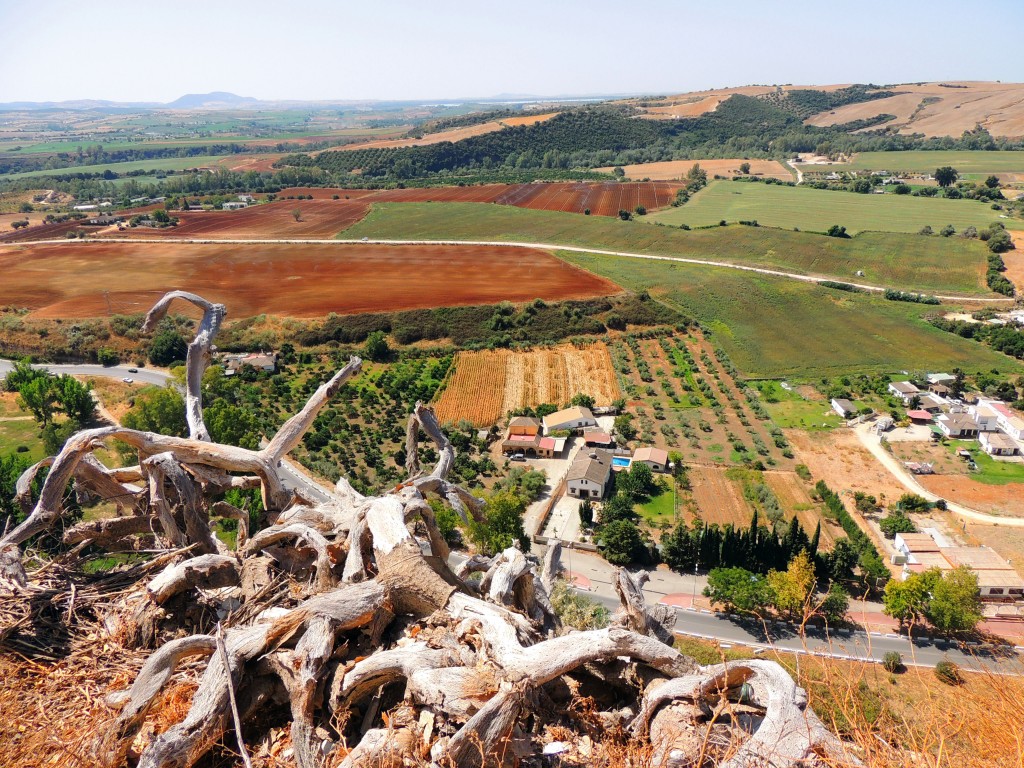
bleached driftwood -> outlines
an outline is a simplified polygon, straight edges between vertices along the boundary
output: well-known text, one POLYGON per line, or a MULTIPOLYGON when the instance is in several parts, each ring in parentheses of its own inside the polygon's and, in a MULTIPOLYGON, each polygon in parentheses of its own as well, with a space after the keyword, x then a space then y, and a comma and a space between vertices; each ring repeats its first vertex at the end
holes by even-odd
MULTIPOLYGON (((322 502, 285 491, 278 467, 340 386, 361 369, 353 357, 258 452, 211 442, 202 419, 201 379, 225 310, 194 295, 172 291, 150 312, 147 328, 157 322, 172 301, 181 297, 204 309, 204 318, 188 353, 187 396, 190 438, 169 437, 117 427, 87 430, 71 437, 56 457, 27 519, 0 541, 0 587, 19 592, 32 589, 22 569, 18 545, 59 521, 65 487, 74 477, 98 494, 124 494, 130 482, 145 481, 145 489, 131 488, 132 516, 76 526, 67 532, 68 542, 111 543, 158 533, 167 546, 184 548, 168 555, 164 569, 125 598, 144 612, 157 644, 129 690, 108 698, 120 711, 113 725, 98 735, 93 748, 97 764, 120 768, 156 699, 186 658, 205 666, 186 717, 144 745, 137 764, 142 768, 184 768, 204 759, 211 748, 237 731, 233 716, 252 729, 271 698, 289 702, 293 753, 300 768, 320 768, 328 751, 348 745, 343 767, 425 760, 462 766, 498 766, 509 753, 509 741, 528 721, 535 735, 548 723, 590 732, 598 721, 574 721, 567 693, 587 677, 634 699, 633 737, 649 741, 665 764, 692 764, 695 728, 712 708, 742 697, 764 716, 724 764, 731 768, 794 767, 813 750, 828 754, 833 764, 856 763, 806 706, 806 697, 781 666, 762 660, 704 668, 672 648, 673 611, 644 602, 645 573, 619 572, 615 580, 622 606, 612 627, 579 633, 563 628, 548 599, 559 571, 560 542, 553 542, 542 564, 518 549, 472 557, 453 573, 427 495, 434 494, 465 518, 482 519, 483 501, 448 479, 456 454, 430 408, 418 403, 406 424, 407 480, 380 496, 364 497, 342 478, 322 502), (171 600, 192 590, 231 601, 221 651, 211 625, 182 638, 171 600), (269 527, 249 532, 247 513, 216 498, 230 488, 260 486, 269 527), (138 451, 139 467, 107 471, 90 454, 114 438, 138 451), (228 555, 210 528, 210 513, 239 520, 239 552, 228 555), (417 450, 421 431, 436 445, 439 460, 428 474, 421 471, 417 450), (385 692, 400 686, 399 703, 387 713, 385 692), (474 570, 485 573, 477 589, 462 579, 474 570), (411 529, 424 525, 430 557, 411 529)), ((26 499, 35 474, 22 477, 26 499)))

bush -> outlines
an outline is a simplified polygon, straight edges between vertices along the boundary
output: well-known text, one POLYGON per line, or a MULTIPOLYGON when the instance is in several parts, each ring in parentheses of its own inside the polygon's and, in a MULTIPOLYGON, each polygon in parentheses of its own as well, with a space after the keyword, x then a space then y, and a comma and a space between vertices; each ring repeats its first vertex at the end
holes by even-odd
POLYGON ((896 651, 889 651, 884 654, 882 663, 885 670, 891 673, 897 673, 903 669, 902 657, 900 653, 896 651))
POLYGON ((937 663, 934 669, 936 677, 941 681, 949 685, 959 685, 963 683, 963 679, 958 666, 954 663, 949 661, 944 660, 937 663))

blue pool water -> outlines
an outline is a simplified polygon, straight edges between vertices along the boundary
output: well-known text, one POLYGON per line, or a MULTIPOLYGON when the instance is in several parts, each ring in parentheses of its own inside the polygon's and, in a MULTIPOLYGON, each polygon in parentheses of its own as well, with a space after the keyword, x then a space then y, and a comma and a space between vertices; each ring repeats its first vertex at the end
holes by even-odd
POLYGON ((628 467, 631 462, 631 458, 622 456, 613 456, 612 461, 613 466, 618 467, 628 467))

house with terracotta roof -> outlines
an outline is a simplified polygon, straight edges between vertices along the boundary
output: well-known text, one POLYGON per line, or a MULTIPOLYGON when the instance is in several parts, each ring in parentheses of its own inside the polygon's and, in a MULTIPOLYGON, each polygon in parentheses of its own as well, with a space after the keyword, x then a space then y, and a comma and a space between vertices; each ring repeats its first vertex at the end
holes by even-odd
POLYGON ((663 449, 652 447, 640 447, 635 450, 632 457, 632 463, 638 462, 647 464, 653 471, 662 472, 666 472, 668 468, 668 453, 663 449))
POLYGON ((509 421, 508 430, 508 435, 536 435, 540 433, 542 426, 542 422, 538 419, 532 417, 522 416, 518 416, 513 418, 509 421))
POLYGON ((589 429, 584 431, 583 436, 584 444, 589 447, 614 448, 616 444, 614 438, 604 431, 598 430, 591 430, 589 429))

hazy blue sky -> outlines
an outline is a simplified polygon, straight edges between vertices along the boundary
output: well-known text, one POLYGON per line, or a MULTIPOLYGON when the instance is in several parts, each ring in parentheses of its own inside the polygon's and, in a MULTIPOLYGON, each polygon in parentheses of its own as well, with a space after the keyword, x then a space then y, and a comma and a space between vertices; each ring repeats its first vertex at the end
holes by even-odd
POLYGON ((673 92, 755 83, 901 82, 942 79, 1024 81, 1024 61, 1017 38, 1024 29, 1024 0, 990 0, 984 4, 959 0, 732 0, 702 1, 512 0, 507 2, 434 0, 388 2, 223 0, 146 2, 38 0, 0 0, 0 101, 90 98, 166 102, 188 92, 223 90, 265 99, 425 99, 524 93, 541 95, 638 92, 673 92))

